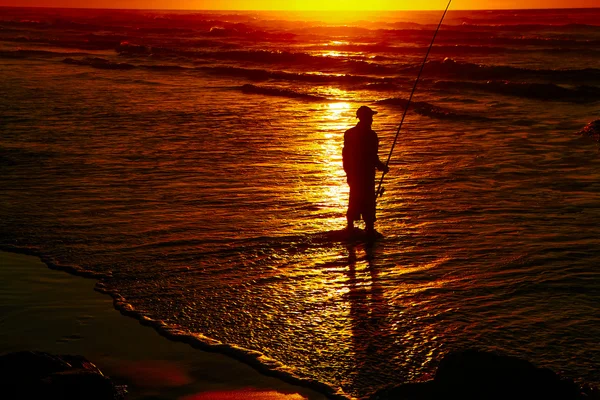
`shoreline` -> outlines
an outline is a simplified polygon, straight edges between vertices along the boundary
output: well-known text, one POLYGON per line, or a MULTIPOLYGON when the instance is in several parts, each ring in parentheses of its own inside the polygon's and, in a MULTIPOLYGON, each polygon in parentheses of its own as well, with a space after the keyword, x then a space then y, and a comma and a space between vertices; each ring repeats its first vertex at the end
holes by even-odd
MULTIPOLYGON (((72 267, 64 268, 33 254, 36 250, 0 247, 0 308, 4 317, 0 320, 0 354, 35 351, 53 354, 83 356, 100 369, 115 385, 127 387, 126 400, 302 400, 353 399, 320 382, 300 379, 278 367, 277 362, 264 358, 260 352, 246 351, 201 337, 197 338, 167 327, 124 307, 118 308, 119 297, 104 291, 95 278, 81 279, 83 273, 72 267)), ((367 397, 372 400, 387 400, 405 397, 424 400, 439 400, 450 390, 480 393, 503 382, 511 397, 521 392, 525 381, 529 386, 529 394, 534 396, 543 391, 552 398, 553 390, 567 387, 572 395, 555 399, 600 399, 600 390, 592 384, 561 377, 548 369, 538 368, 523 359, 470 349, 448 354, 440 362, 434 380, 411 382, 383 388, 367 397), (510 382, 516 375, 522 380, 518 386, 510 382)))
POLYGON ((1 248, 0 253, 0 307, 5 315, 1 323, 4 327, 0 333, 0 354, 22 350, 35 350, 58 354, 77 354, 86 357, 117 384, 125 384, 128 388, 127 399, 159 398, 164 399, 224 399, 232 400, 250 398, 257 400, 323 400, 330 397, 304 386, 294 385, 267 371, 259 371, 256 367, 221 352, 203 350, 193 343, 186 343, 178 337, 170 338, 148 327, 152 322, 122 316, 124 312, 115 308, 112 296, 106 296, 95 289, 97 278, 84 272, 47 263, 33 251, 1 248))

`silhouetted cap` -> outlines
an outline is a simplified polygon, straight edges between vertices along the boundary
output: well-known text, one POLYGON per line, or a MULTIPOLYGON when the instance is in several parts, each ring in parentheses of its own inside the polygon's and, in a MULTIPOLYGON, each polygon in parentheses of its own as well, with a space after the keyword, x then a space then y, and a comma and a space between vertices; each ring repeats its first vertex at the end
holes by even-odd
POLYGON ((377 114, 378 112, 371 109, 370 107, 366 106, 363 106, 359 107, 356 113, 356 117, 360 119, 362 119, 366 117, 370 117, 373 115, 377 114))

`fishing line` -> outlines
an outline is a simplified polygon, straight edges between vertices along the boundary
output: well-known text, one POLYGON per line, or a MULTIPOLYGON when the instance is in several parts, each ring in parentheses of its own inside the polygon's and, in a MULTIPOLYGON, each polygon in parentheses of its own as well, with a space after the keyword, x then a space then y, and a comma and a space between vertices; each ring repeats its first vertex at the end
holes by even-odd
MULTIPOLYGON (((391 148, 385 165, 387 167, 389 163, 395 146, 402 126, 408 110, 410 104, 413 96, 415 92, 419 79, 424 68, 425 64, 433 45, 438 32, 442 24, 444 18, 448 10, 452 0, 449 1, 446 7, 438 25, 434 33, 432 40, 428 49, 425 56, 420 69, 416 78, 411 92, 403 113, 402 118, 399 125, 391 148)), ((376 193, 376 199, 383 194, 382 185, 386 172, 383 172, 380 180, 378 186, 376 193)))

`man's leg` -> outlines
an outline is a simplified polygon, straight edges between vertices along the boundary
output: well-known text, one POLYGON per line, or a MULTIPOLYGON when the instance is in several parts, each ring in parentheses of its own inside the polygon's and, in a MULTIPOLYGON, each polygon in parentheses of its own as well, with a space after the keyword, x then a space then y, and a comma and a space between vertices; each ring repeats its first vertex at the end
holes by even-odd
POLYGON ((354 229, 354 221, 358 220, 360 217, 359 205, 360 199, 358 195, 360 194, 353 185, 348 185, 350 186, 348 207, 346 215, 347 225, 346 229, 350 231, 354 229))
POLYGON ((366 231, 370 234, 375 232, 374 224, 376 220, 376 200, 374 192, 374 182, 372 187, 370 187, 368 191, 365 192, 365 201, 364 205, 363 218, 365 222, 366 231))

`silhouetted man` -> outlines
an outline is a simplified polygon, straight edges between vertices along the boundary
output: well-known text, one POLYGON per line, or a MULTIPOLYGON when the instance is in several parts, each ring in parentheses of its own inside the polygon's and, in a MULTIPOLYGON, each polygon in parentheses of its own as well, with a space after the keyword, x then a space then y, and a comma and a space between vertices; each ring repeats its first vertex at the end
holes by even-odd
POLYGON ((360 220, 361 216, 365 222, 367 233, 373 234, 376 217, 375 170, 388 172, 388 167, 379 160, 378 153, 379 140, 376 132, 371 129, 373 117, 377 112, 366 106, 362 106, 356 111, 356 116, 359 120, 356 126, 346 131, 344 135, 343 160, 343 167, 346 173, 350 190, 349 203, 347 213, 347 229, 352 230, 354 226, 354 221, 360 220))

